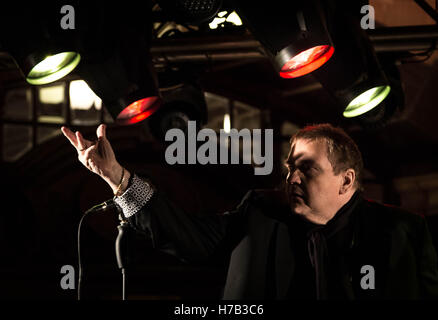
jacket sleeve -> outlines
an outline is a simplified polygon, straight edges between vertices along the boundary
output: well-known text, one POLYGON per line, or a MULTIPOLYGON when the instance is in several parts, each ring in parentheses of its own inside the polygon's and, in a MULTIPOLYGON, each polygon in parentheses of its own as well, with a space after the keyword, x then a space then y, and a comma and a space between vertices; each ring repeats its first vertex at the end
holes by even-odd
POLYGON ((227 251, 235 240, 243 235, 244 229, 242 226, 247 210, 248 204, 251 197, 251 191, 247 193, 243 200, 235 210, 221 214, 205 214, 201 216, 196 215, 186 212, 170 201, 166 195, 155 188, 152 196, 137 213, 127 218, 134 230, 145 235, 151 240, 153 248, 173 255, 184 261, 193 262, 197 262, 206 261, 222 254, 227 251))
POLYGON ((422 218, 420 223, 419 230, 419 272, 420 286, 422 298, 430 299, 428 298, 438 299, 438 267, 437 256, 426 220, 422 218))

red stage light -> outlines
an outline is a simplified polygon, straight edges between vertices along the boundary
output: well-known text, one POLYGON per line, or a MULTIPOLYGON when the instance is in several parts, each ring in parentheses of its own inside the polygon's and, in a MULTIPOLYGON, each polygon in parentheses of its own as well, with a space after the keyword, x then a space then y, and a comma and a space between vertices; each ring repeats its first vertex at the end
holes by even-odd
POLYGON ((320 67, 330 59, 334 52, 334 47, 327 45, 323 45, 321 46, 317 46, 310 49, 304 51, 295 56, 283 65, 280 72, 280 76, 283 78, 294 78, 302 76, 312 72, 320 67))
POLYGON ((161 101, 159 97, 149 97, 134 102, 124 109, 120 113, 117 117, 116 121, 121 124, 132 124, 137 123, 147 118, 151 115, 158 109, 161 104, 161 101))

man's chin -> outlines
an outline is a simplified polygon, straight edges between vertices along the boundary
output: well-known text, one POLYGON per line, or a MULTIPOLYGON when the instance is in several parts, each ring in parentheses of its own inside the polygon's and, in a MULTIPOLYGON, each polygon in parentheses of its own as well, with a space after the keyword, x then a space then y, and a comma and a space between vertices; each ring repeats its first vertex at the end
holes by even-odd
POLYGON ((304 214, 303 208, 304 209, 302 205, 297 202, 293 201, 291 201, 290 204, 290 208, 293 214, 302 215, 304 214))

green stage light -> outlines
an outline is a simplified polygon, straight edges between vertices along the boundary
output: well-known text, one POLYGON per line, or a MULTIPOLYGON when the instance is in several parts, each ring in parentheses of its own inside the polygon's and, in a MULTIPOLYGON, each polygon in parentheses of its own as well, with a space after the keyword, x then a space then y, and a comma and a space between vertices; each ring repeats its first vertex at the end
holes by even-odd
POLYGON ((371 110, 377 106, 387 97, 391 90, 391 86, 385 85, 387 86, 379 86, 368 90, 361 94, 351 101, 343 113, 343 116, 347 118, 357 117, 371 110))
POLYGON ((352 122, 362 121, 364 117, 370 117, 370 112, 374 113, 380 110, 385 110, 388 96, 392 97, 395 83, 389 81, 383 68, 387 66, 387 62, 382 66, 367 33, 361 28, 360 20, 352 8, 346 8, 336 1, 329 1, 328 25, 337 53, 323 66, 319 69, 314 71, 313 75, 336 101, 336 109, 339 115, 352 120, 352 122))
POLYGON ((33 85, 40 85, 50 83, 62 78, 74 70, 79 63, 81 59, 80 54, 75 52, 64 52, 48 56, 43 59, 35 59, 37 58, 30 59, 29 64, 31 64, 30 70, 26 76, 26 81, 33 85))

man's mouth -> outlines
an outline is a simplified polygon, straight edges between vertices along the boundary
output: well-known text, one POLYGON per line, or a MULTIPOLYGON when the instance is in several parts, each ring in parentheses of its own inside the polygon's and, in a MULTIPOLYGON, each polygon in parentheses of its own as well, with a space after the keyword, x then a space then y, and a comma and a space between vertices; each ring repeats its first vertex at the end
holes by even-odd
POLYGON ((287 193, 290 200, 291 199, 293 201, 297 201, 297 199, 305 200, 305 194, 302 190, 295 186, 289 185, 287 189, 287 193))
POLYGON ((304 199, 304 194, 301 192, 293 190, 292 192, 292 189, 289 193, 289 196, 295 198, 299 198, 304 199))

